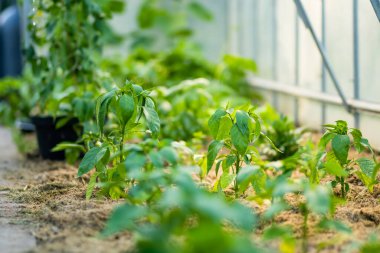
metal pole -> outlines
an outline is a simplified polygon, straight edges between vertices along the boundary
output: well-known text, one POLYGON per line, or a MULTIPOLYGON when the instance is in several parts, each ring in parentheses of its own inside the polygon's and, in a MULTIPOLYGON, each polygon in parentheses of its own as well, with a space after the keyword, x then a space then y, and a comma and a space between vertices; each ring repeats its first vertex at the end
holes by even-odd
MULTIPOLYGON (((299 55, 300 49, 299 32, 299 18, 297 14, 295 16, 295 86, 299 86, 299 55)), ((296 96, 295 98, 294 103, 294 121, 297 126, 299 123, 299 100, 296 96)))
MULTIPOLYGON (((272 76, 273 80, 277 81, 278 76, 277 75, 277 31, 278 27, 277 26, 277 0, 272 0, 272 27, 272 76)), ((272 93, 273 104, 274 108, 278 109, 278 94, 275 92, 272 93)))
POLYGON ((346 109, 350 114, 351 112, 351 108, 347 102, 347 100, 341 88, 334 72, 331 66, 324 48, 319 41, 315 32, 308 17, 304 8, 300 0, 294 0, 295 3, 297 7, 298 12, 306 27, 307 28, 308 28, 311 33, 313 39, 321 55, 327 71, 329 74, 338 93, 341 98, 343 104, 346 109))
POLYGON ((371 0, 371 2, 377 17, 380 23, 380 0, 371 0))
MULTIPOLYGON (((358 13, 358 0, 353 0, 353 62, 354 84, 354 99, 359 99, 360 97, 360 67, 359 48, 359 31, 358 24, 359 20, 358 13)), ((355 128, 359 128, 360 126, 360 116, 359 112, 355 111, 354 114, 354 122, 355 128)))
MULTIPOLYGON (((321 26, 322 34, 321 32, 322 40, 322 45, 326 50, 326 5, 325 0, 322 0, 322 8, 321 12, 322 20, 322 28, 321 26)), ((326 93, 327 91, 327 85, 326 70, 325 65, 322 61, 322 70, 321 89, 323 93, 326 93)), ((322 103, 321 120, 322 124, 325 124, 326 122, 326 104, 324 103, 322 103)))

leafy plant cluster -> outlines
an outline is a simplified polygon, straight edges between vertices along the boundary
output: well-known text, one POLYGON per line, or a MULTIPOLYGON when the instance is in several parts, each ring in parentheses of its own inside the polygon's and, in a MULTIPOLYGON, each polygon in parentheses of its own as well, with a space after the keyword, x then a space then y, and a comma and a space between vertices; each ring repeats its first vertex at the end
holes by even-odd
MULTIPOLYGON (((206 60, 189 41, 192 32, 188 27, 189 12, 204 20, 211 20, 211 14, 197 1, 143 1, 138 16, 139 31, 131 34, 133 52, 122 62, 106 60, 97 61, 102 49, 110 38, 115 38, 109 31, 107 21, 122 5, 122 1, 47 1, 41 0, 36 3, 30 26, 33 44, 27 51, 28 60, 32 65, 33 83, 40 86, 28 86, 27 91, 19 90, 21 84, 11 79, 5 80, 7 89, 0 91, 1 96, 5 94, 3 101, 15 108, 17 97, 34 89, 40 92, 30 101, 40 104, 40 109, 55 114, 64 111, 67 117, 75 116, 83 123, 93 120, 94 124, 85 127, 81 139, 75 143, 61 143, 54 150, 74 150, 73 162, 83 153, 77 176, 89 180, 85 198, 104 197, 116 200, 122 198, 125 202, 114 210, 102 234, 108 236, 127 230, 132 232, 138 252, 270 252, 277 250, 272 241, 280 241, 279 251, 286 252, 307 251, 311 217, 315 220, 314 225, 320 229, 332 229, 347 233, 351 232, 348 227, 334 219, 335 207, 349 196, 348 177, 357 177, 371 192, 376 183, 379 166, 372 148, 358 129, 349 128, 344 120, 325 126, 326 131, 316 149, 312 143, 303 141, 304 131, 296 128, 293 122, 268 107, 256 108, 250 101, 254 95, 249 88, 246 79, 246 73, 258 71, 254 61, 226 54, 220 64, 214 64, 206 60), (302 219, 301 240, 295 240, 296 232, 293 228, 276 224, 276 216, 285 210, 293 210, 302 219), (256 213, 242 202, 267 205, 263 213, 256 213), (166 43, 151 40, 158 37, 165 39, 175 37, 166 43), (166 5, 175 5, 179 11, 169 11, 166 5), (117 86, 126 77, 131 80, 117 86), (167 49, 158 52, 160 45, 167 49)), ((371 239, 362 249, 379 246, 371 239)), ((18 113, 3 109, 2 114, 13 115, 18 113)))

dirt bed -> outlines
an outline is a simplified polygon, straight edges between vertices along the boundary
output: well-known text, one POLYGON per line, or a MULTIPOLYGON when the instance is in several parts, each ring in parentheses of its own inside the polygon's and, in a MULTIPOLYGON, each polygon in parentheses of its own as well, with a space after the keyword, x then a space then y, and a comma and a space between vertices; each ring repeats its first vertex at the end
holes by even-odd
MULTIPOLYGON (((7 181, 9 186, 2 186, 0 190, 6 193, 8 199, 19 205, 16 215, 32 233, 36 240, 36 246, 29 252, 131 252, 133 248, 131 235, 127 233, 115 237, 104 239, 100 238, 99 234, 110 212, 119 202, 105 199, 93 199, 89 201, 85 201, 86 179, 80 179, 76 177, 77 169, 62 162, 54 162, 37 159, 19 161, 17 170, 9 170, 3 174, 3 180, 7 181)), ((343 222, 353 230, 352 234, 344 234, 328 231, 318 231, 312 225, 316 223, 318 218, 314 216, 310 216, 310 252, 343 252, 347 249, 354 252, 358 240, 365 240, 373 233, 379 233, 380 215, 380 205, 378 199, 380 195, 380 186, 375 186, 373 193, 369 193, 366 189, 354 176, 349 179, 350 189, 347 203, 337 207, 335 217, 343 222)), ((302 217, 295 208, 280 214, 275 219, 275 223, 288 225, 295 228, 296 237, 301 235, 302 217)), ((245 200, 243 202, 251 206, 258 212, 262 212, 265 208, 265 204, 261 206, 245 200)), ((290 204, 297 201, 297 196, 288 196, 290 204)))

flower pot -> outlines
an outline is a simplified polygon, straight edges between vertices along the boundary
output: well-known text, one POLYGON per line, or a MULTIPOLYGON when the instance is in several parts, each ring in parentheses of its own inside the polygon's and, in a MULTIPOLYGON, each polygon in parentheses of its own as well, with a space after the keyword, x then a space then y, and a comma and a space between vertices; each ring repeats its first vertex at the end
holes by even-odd
POLYGON ((54 160, 65 160, 65 151, 52 152, 52 149, 58 144, 62 142, 76 142, 79 136, 76 130, 75 132, 75 126, 79 123, 78 119, 74 118, 69 120, 65 125, 59 128, 56 127, 59 120, 64 117, 60 117, 54 118, 50 116, 43 117, 37 116, 31 118, 33 124, 34 124, 36 132, 40 155, 41 155, 43 159, 54 160))

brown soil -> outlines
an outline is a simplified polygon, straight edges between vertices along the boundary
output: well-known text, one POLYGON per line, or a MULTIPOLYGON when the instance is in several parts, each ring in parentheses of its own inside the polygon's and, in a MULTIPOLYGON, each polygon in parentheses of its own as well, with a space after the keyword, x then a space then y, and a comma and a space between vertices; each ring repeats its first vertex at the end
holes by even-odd
POLYGON ((100 238, 99 233, 102 229, 110 211, 119 203, 105 199, 94 199, 87 201, 85 199, 86 183, 83 179, 76 178, 77 169, 62 162, 54 162, 35 159, 36 160, 27 160, 21 163, 16 173, 8 173, 4 176, 7 181, 14 182, 14 185, 10 188, 9 197, 15 201, 22 204, 21 215, 30 228, 37 241, 37 246, 30 252, 125 252, 132 248, 132 241, 129 234, 124 234, 120 236, 104 239, 100 238))
MULTIPOLYGON (((103 199, 93 199, 89 201, 85 201, 86 179, 76 179, 77 168, 61 162, 54 162, 35 159, 31 159, 20 162, 17 169, 5 173, 3 177, 8 182, 12 182, 11 186, 1 188, 9 193, 8 197, 20 205, 17 215, 22 217, 21 222, 26 223, 37 241, 37 246, 30 252, 130 252, 133 248, 133 241, 130 234, 126 233, 111 238, 103 239, 99 237, 99 231, 101 231, 110 212, 119 202, 103 199)), ((350 189, 346 203, 337 207, 335 217, 349 226, 353 230, 352 234, 344 234, 331 231, 321 231, 312 226, 318 222, 318 217, 310 216, 309 222, 310 226, 309 231, 310 237, 309 252, 343 252, 347 249, 352 249, 347 252, 356 252, 354 243, 367 239, 371 233, 379 233, 380 215, 380 186, 375 187, 373 193, 368 192, 366 188, 354 176, 349 179, 350 189)), ((288 225, 294 228, 296 238, 300 238, 302 223, 302 217, 296 208, 283 212, 275 218, 274 223, 288 225)), ((264 211, 268 204, 267 202, 260 205, 245 200, 241 200, 260 213, 264 211)), ((299 197, 295 195, 288 195, 288 200, 291 205, 299 202, 299 197)), ((211 184, 216 176, 206 179, 206 184, 211 184)), ((259 234, 264 227, 259 227, 259 234)), ((297 249, 301 248, 299 243, 297 249)))

